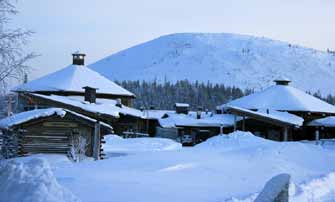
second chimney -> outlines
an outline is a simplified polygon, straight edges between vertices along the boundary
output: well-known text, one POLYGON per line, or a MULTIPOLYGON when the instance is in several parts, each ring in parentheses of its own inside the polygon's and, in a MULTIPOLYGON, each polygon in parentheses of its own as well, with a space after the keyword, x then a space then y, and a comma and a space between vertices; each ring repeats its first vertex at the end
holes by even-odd
POLYGON ((88 86, 86 86, 82 88, 85 89, 84 98, 85 96, 85 101, 92 103, 96 103, 96 92, 97 88, 93 88, 88 86))
POLYGON ((73 65, 79 65, 83 66, 84 64, 84 59, 86 55, 82 53, 79 53, 78 51, 72 54, 73 58, 73 65))

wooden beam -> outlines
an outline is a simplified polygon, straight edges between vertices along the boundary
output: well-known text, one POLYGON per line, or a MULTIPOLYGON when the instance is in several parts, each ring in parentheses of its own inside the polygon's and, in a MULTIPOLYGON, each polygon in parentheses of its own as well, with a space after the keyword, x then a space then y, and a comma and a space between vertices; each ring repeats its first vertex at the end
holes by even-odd
POLYGON ((238 130, 237 129, 237 115, 234 114, 234 131, 238 130))
POLYGON ((315 138, 316 144, 318 144, 320 139, 319 131, 318 127, 315 132, 315 138))
POLYGON ((228 111, 236 116, 246 117, 261 121, 274 125, 282 127, 289 127, 294 125, 294 124, 279 120, 269 117, 258 115, 257 115, 253 113, 249 112, 242 110, 244 111, 237 109, 233 108, 229 108, 228 111))
POLYGON ((243 120, 242 125, 242 131, 245 131, 245 116, 243 116, 243 118, 242 122, 243 120))
POLYGON ((93 157, 95 160, 99 160, 100 158, 100 139, 101 141, 100 134, 100 123, 98 120, 95 125, 94 135, 93 142, 93 157))
POLYGON ((289 128, 285 127, 284 128, 283 141, 288 141, 288 129, 289 128))

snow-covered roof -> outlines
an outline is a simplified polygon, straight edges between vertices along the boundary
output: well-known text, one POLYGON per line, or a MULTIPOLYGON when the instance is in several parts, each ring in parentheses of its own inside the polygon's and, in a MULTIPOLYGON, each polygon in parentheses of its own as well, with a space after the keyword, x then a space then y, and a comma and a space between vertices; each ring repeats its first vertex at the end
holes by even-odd
POLYGON ((60 70, 24 84, 18 86, 13 89, 13 91, 22 91, 33 92, 50 91, 55 92, 60 91, 75 92, 79 92, 83 93, 84 91, 83 87, 88 86, 97 89, 97 93, 106 94, 126 96, 134 96, 134 94, 123 88, 112 81, 106 78, 98 73, 87 67, 82 65, 70 65, 60 70))
POLYGON ((248 109, 243 108, 230 105, 226 105, 225 109, 238 111, 244 113, 246 113, 248 117, 249 116, 261 117, 266 119, 273 120, 281 122, 285 124, 300 126, 302 126, 304 121, 304 119, 298 116, 291 114, 287 112, 283 112, 274 110, 267 110, 261 109, 257 111, 253 111, 248 109))
POLYGON ((91 103, 84 101, 84 97, 82 96, 70 96, 48 95, 44 95, 33 93, 33 96, 42 98, 61 103, 73 106, 89 112, 104 114, 116 117, 120 117, 120 114, 124 115, 128 115, 138 117, 142 117, 144 113, 139 110, 122 105, 122 107, 120 107, 116 106, 117 102, 116 100, 98 98, 96 99, 96 103, 91 103))
POLYGON ((175 103, 175 107, 189 107, 190 105, 186 103, 175 103))
POLYGON ((262 91, 231 101, 226 105, 230 105, 248 109, 267 109, 285 111, 293 111, 314 112, 331 113, 335 113, 335 106, 327 103, 319 99, 300 90, 290 86, 280 85, 275 85, 270 87, 269 87, 262 91))
POLYGON ((171 113, 166 113, 167 117, 159 119, 159 123, 162 127, 167 128, 169 128, 179 126, 184 126, 205 127, 219 127, 221 126, 226 127, 233 126, 234 124, 234 115, 228 114, 215 114, 202 112, 200 120, 196 118, 196 112, 190 112, 187 114, 178 114, 174 112, 169 112, 171 113))
POLYGON ((331 127, 335 127, 335 116, 330 116, 328 117, 323 118, 319 119, 316 119, 312 121, 307 124, 309 126, 318 126, 331 127))
MULTIPOLYGON (((29 121, 41 118, 56 115, 60 117, 65 117, 66 113, 70 113, 87 120, 91 122, 96 122, 96 120, 69 110, 64 109, 60 108, 47 108, 45 109, 37 109, 29 111, 18 113, 0 120, 0 128, 7 129, 11 128, 12 127, 29 121)), ((102 125, 111 129, 112 127, 109 125, 105 123, 101 122, 102 125)))
POLYGON ((157 120, 161 118, 166 114, 168 113, 172 113, 175 111, 171 110, 145 110, 143 111, 144 117, 144 118, 149 119, 157 119, 157 120))

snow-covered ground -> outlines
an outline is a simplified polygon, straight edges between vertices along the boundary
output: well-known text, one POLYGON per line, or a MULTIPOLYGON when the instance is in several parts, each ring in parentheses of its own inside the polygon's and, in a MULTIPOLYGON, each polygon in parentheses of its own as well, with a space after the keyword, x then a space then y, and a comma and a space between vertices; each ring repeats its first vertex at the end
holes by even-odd
MULTIPOLYGON (((106 138, 107 142, 104 148, 107 153, 108 160, 96 161, 88 160, 76 164, 72 163, 63 156, 55 155, 40 155, 24 158, 14 159, 20 166, 30 168, 34 158, 45 158, 49 163, 43 160, 37 161, 49 168, 44 171, 55 177, 55 182, 51 176, 52 185, 58 183, 57 194, 61 190, 73 200, 77 197, 83 202, 149 202, 153 201, 168 202, 174 201, 211 202, 222 202, 253 201, 268 180, 279 173, 287 173, 291 175, 290 197, 292 201, 302 202, 311 201, 317 202, 334 201, 335 193, 335 149, 330 142, 323 145, 316 145, 308 143, 294 142, 275 142, 259 138, 250 133, 236 132, 228 136, 224 135, 213 137, 207 141, 192 148, 181 148, 180 144, 167 139, 155 138, 123 139, 113 136, 106 138)), ((26 176, 17 174, 11 175, 13 171, 3 165, 0 169, 7 172, 0 172, 0 202, 5 192, 1 192, 2 188, 7 186, 7 182, 16 183, 13 179, 5 176, 26 176)), ((34 180, 37 185, 39 180, 34 180)), ((20 188, 20 183, 16 182, 20 188)))

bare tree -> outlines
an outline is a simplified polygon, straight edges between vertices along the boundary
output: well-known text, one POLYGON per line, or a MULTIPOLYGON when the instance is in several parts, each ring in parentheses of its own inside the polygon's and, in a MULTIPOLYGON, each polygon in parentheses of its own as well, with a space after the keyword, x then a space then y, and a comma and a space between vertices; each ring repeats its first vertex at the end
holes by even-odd
POLYGON ((69 156, 71 157, 74 162, 78 162, 82 161, 85 157, 86 156, 86 152, 88 149, 89 144, 88 139, 78 134, 71 136, 71 142, 70 140, 71 147, 69 152, 69 156))
POLYGON ((36 55, 32 53, 28 53, 24 48, 28 41, 28 37, 29 38, 33 32, 24 30, 19 28, 13 29, 8 28, 12 16, 17 14, 18 12, 12 0, 0 0, 0 86, 3 89, 7 87, 9 80, 14 79, 20 81, 22 81, 29 68, 26 64, 29 60, 35 57, 36 55))

